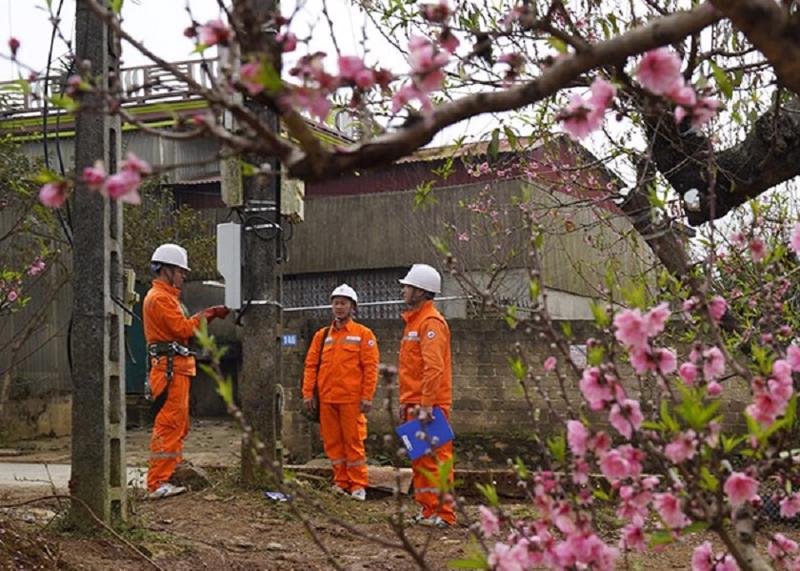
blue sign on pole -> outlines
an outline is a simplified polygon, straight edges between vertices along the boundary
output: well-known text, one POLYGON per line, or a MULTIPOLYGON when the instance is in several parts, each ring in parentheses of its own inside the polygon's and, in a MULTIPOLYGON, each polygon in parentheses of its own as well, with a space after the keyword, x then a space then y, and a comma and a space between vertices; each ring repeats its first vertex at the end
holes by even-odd
POLYGON ((296 346, 298 338, 297 334, 282 334, 282 346, 296 346))

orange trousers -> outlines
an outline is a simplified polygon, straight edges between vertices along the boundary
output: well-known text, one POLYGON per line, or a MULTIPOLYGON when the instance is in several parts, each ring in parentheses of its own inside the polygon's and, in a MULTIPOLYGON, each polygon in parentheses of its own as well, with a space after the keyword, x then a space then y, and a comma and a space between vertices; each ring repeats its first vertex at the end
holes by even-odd
POLYGON ((366 489, 368 482, 368 471, 364 444, 367 434, 367 424, 366 417, 360 412, 360 403, 344 404, 320 403, 320 429, 325 453, 331 461, 333 470, 335 485, 348 492, 360 489, 366 489))
MULTIPOLYGON (((160 486, 169 481, 178 463, 182 461, 183 443, 189 429, 189 395, 190 377, 183 375, 175 374, 169 389, 168 399, 155 418, 150 448, 151 452, 147 480, 148 492, 153 492, 160 486)), ((157 370, 150 374, 158 374, 157 370)))
MULTIPOLYGON (((441 494, 438 483, 439 464, 453 460, 453 442, 451 441, 434 450, 434 455, 426 454, 412 461, 413 480, 415 499, 422 507, 424 518, 436 515, 451 525, 455 525, 456 517, 452 502, 450 491, 446 492, 446 499, 440 503, 441 494), (433 479, 429 478, 426 473, 431 474, 433 479)), ((452 463, 448 475, 448 481, 452 487, 454 480, 454 469, 452 463)), ((407 421, 416 417, 412 408, 407 411, 407 421)), ((449 421, 449 407, 440 407, 449 421)))

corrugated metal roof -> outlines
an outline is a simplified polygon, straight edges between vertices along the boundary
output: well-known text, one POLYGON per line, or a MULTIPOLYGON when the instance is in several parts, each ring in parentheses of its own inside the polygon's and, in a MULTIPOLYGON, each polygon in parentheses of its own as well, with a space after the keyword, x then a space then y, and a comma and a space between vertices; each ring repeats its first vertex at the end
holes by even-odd
MULTIPOLYGON (((448 145, 421 149, 411 155, 397 160, 399 164, 405 163, 426 162, 462 156, 487 154, 490 142, 486 141, 472 142, 459 145, 448 145)), ((542 141, 520 136, 513 146, 506 138, 498 141, 498 153, 529 151, 541 146, 542 141)))

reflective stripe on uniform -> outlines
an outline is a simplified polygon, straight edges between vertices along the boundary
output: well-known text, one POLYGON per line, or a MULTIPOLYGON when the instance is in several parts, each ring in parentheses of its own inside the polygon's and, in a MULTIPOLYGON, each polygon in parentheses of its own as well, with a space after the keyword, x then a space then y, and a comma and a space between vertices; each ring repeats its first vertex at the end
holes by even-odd
POLYGON ((355 467, 362 466, 366 465, 366 460, 358 460, 360 461, 351 462, 347 462, 347 467, 355 467))
POLYGON ((422 488, 415 488, 415 493, 434 493, 438 494, 440 491, 440 489, 436 487, 426 487, 422 488))
POLYGON ((343 464, 347 461, 346 460, 345 458, 342 458, 338 459, 331 459, 331 463, 334 465, 343 464))
POLYGON ((176 458, 181 456, 183 454, 180 452, 154 452, 150 454, 150 458, 176 458))

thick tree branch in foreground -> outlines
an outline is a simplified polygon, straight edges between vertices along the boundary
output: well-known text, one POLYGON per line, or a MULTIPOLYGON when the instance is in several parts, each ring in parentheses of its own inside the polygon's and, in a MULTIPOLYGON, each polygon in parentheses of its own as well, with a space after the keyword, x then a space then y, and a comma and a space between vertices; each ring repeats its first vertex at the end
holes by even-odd
POLYGON ((744 33, 753 45, 763 53, 772 65, 783 85, 800 95, 800 35, 797 30, 800 25, 800 14, 791 14, 787 6, 774 0, 710 0, 736 27, 744 33))
POLYGON ((553 95, 583 74, 604 65, 622 63, 625 59, 654 48, 680 41, 690 35, 697 33, 721 19, 719 12, 710 3, 705 3, 690 11, 675 13, 606 41, 599 42, 586 51, 559 59, 536 79, 523 85, 499 92, 474 94, 436 108, 430 117, 394 132, 368 141, 346 152, 327 153, 319 157, 317 163, 304 153, 291 157, 287 164, 290 174, 297 178, 308 180, 326 178, 340 173, 390 162, 407 155, 431 141, 434 135, 446 127, 480 114, 502 112, 521 108, 553 95))
POLYGON ((673 121, 656 112, 650 117, 647 128, 654 140, 653 155, 659 170, 681 196, 692 189, 698 189, 701 199, 699 210, 686 209, 690 224, 697 225, 722 217, 733 209, 779 184, 800 175, 800 100, 796 98, 776 111, 774 107, 758 119, 743 141, 728 149, 714 152, 713 162, 717 167, 715 185, 713 191, 714 201, 710 200, 712 192, 709 188, 708 155, 713 150, 707 136, 695 130, 681 133, 673 121))

